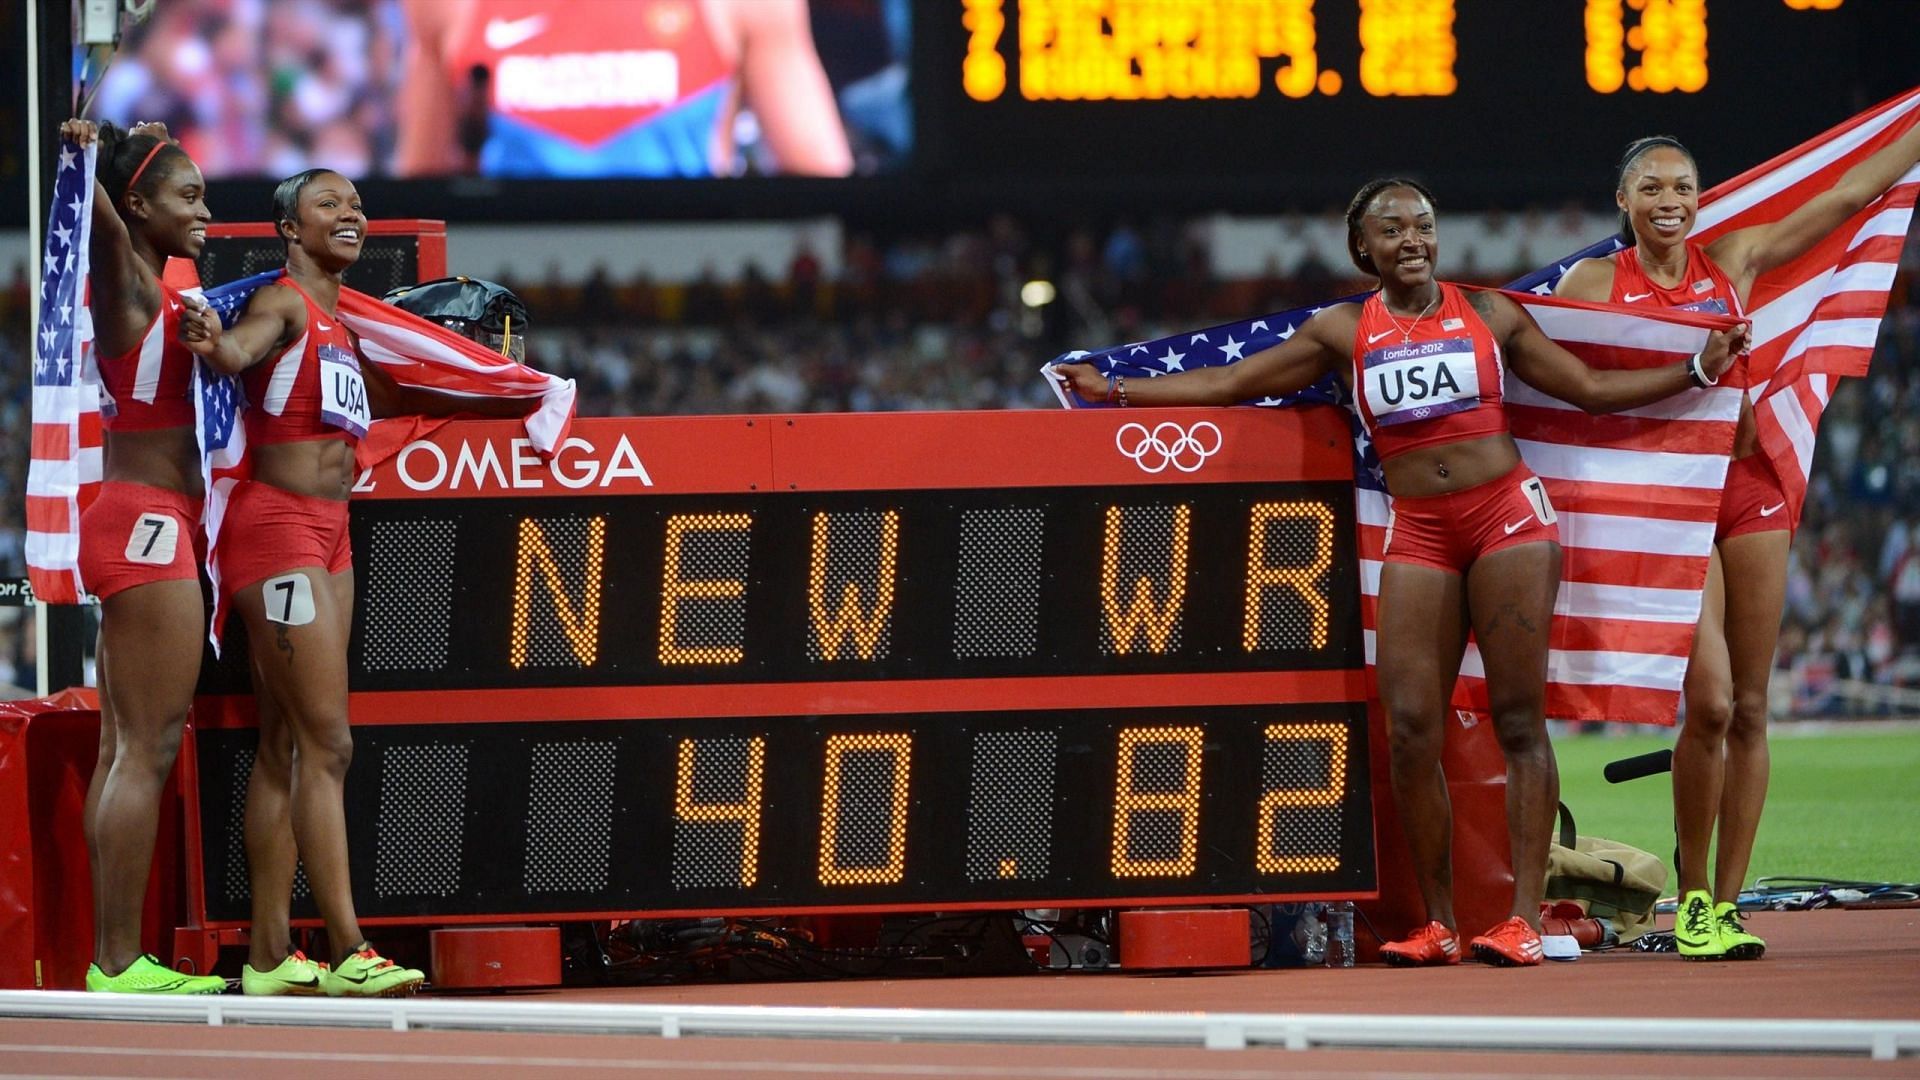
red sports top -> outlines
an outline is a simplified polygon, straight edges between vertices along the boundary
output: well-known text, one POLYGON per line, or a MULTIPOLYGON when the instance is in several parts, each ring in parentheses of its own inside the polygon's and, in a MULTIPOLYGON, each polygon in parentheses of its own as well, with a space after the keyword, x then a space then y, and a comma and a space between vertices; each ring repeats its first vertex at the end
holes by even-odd
POLYGON ((101 405, 102 426, 106 430, 150 430, 194 425, 196 414, 189 389, 195 358, 180 339, 183 303, 180 291, 162 283, 162 303, 138 345, 121 356, 96 361, 103 393, 101 405))
POLYGON ((1686 242, 1687 262, 1686 273, 1679 285, 1668 289, 1649 279, 1638 257, 1637 247, 1628 247, 1618 252, 1610 299, 1612 303, 1629 305, 1650 302, 1660 307, 1741 316, 1741 308, 1736 289, 1730 279, 1710 258, 1702 245, 1690 240, 1686 242))
POLYGON ((449 52, 447 68, 462 85, 473 67, 490 69, 491 107, 498 114, 586 147, 595 146, 730 80, 734 65, 720 50, 698 0, 624 0, 620 3, 553 2, 549 0, 474 0, 449 52))
POLYGON ((364 435, 371 418, 359 364, 350 335, 337 317, 324 311, 289 278, 282 277, 269 286, 292 288, 306 304, 307 330, 279 355, 244 369, 241 377, 248 404, 245 414, 247 438, 253 442, 270 443, 332 438, 354 442, 364 435))
POLYGON ((1388 315, 1378 291, 1363 304, 1353 349, 1351 378, 1359 413, 1383 461, 1418 448, 1485 437, 1509 431, 1502 403, 1503 367, 1496 339, 1456 285, 1442 282, 1439 309, 1415 321, 1388 315))

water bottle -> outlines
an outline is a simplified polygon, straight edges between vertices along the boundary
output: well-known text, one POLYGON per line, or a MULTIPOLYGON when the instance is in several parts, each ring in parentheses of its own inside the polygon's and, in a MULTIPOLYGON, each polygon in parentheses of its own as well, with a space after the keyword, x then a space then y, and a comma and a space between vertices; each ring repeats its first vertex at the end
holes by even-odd
POLYGON ((1281 905, 1283 909, 1293 909, 1293 922, 1291 932, 1292 954, 1298 957, 1297 964, 1309 966, 1323 964, 1327 940, 1327 925, 1322 915, 1320 903, 1308 903, 1281 905))
POLYGON ((1351 902, 1341 901, 1328 903, 1323 910, 1326 928, 1324 962, 1326 967, 1353 968, 1355 961, 1354 926, 1354 909, 1351 902))

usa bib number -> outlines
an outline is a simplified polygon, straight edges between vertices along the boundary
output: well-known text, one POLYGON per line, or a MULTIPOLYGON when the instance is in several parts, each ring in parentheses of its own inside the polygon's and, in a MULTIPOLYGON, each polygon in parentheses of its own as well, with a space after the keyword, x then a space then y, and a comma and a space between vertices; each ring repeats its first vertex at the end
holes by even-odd
POLYGON ((364 436, 372 419, 363 375, 356 357, 350 350, 323 344, 318 350, 322 419, 333 426, 349 432, 357 438, 364 436))
POLYGON ((1480 401, 1479 368, 1473 339, 1469 336, 1385 346, 1365 353, 1362 375, 1366 405, 1376 424, 1382 426, 1424 420, 1479 407, 1480 401))

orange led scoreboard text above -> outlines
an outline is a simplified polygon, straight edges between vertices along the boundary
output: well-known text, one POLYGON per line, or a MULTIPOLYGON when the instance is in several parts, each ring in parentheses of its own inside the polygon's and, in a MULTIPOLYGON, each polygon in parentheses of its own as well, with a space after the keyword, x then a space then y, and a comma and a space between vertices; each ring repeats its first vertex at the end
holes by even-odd
MULTIPOLYGON (((543 462, 512 423, 450 423, 358 478, 353 508, 357 616, 349 652, 356 757, 347 795, 361 911, 385 921, 605 914, 985 907, 1364 894, 1375 887, 1349 435, 1343 413, 1313 408, 582 420, 554 459, 543 462)), ((229 641, 228 661, 203 680, 196 735, 197 882, 211 926, 242 919, 248 910, 239 813, 254 741, 240 647, 229 641)))

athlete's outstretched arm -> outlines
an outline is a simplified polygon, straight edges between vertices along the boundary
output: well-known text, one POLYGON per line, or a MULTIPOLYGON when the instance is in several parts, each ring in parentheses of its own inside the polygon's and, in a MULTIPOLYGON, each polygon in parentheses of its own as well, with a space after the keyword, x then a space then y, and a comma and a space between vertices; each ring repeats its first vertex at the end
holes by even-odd
MULTIPOLYGON (((1525 310, 1505 295, 1483 291, 1469 294, 1470 301, 1499 339, 1514 373, 1534 388, 1593 414, 1611 413, 1653 403, 1695 386, 1686 362, 1639 370, 1596 370, 1547 336, 1525 310)), ((1700 357, 1705 376, 1717 380, 1747 343, 1748 327, 1744 323, 1726 331, 1714 331, 1700 357)))
POLYGON ((267 287, 259 289, 250 299, 246 310, 234 326, 204 342, 188 341, 189 347, 215 369, 226 374, 237 374, 266 358, 273 350, 284 345, 305 327, 305 304, 298 294, 288 289, 267 287))
POLYGON ((744 100, 757 116, 782 175, 845 176, 852 170, 852 156, 832 92, 815 48, 805 0, 758 0, 728 6, 738 23, 744 100))
MULTIPOLYGON (((1351 346, 1356 318, 1357 305, 1344 304, 1326 309, 1301 325, 1289 339, 1234 363, 1147 379, 1131 379, 1125 383, 1127 406, 1229 405, 1260 397, 1275 396, 1304 389, 1335 369, 1351 346)), ((1108 399, 1110 380, 1087 363, 1058 364, 1053 369, 1082 400, 1100 402, 1108 399)))
POLYGON ((1760 275, 1800 256, 1883 193, 1920 161, 1920 124, 1846 173, 1833 187, 1817 195, 1779 221, 1732 232, 1709 245, 1709 255, 1738 282, 1747 284, 1760 275))
POLYGON ((440 175, 457 171, 461 164, 455 143, 456 114, 454 73, 447 71, 443 48, 453 25, 471 17, 471 5, 453 0, 407 0, 403 5, 409 32, 403 64, 400 107, 397 111, 396 169, 400 176, 440 175))

